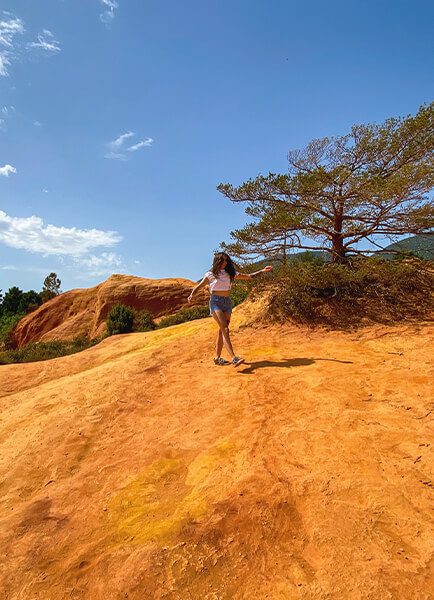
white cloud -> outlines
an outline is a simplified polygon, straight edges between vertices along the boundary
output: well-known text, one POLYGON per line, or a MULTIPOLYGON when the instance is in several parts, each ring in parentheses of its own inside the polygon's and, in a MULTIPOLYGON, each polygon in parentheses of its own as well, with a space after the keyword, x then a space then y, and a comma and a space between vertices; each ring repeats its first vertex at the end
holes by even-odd
POLYGON ((108 151, 104 156, 105 158, 123 160, 127 160, 127 156, 126 152, 134 152, 143 147, 147 147, 151 146, 154 140, 148 137, 146 140, 141 141, 131 146, 127 147, 126 148, 124 144, 125 140, 135 135, 133 132, 129 131, 121 135, 113 141, 106 144, 108 151))
POLYGON ((9 59, 8 56, 9 53, 5 52, 0 52, 0 76, 8 76, 9 74, 8 68, 11 64, 9 59))
MULTIPOLYGON (((0 18, 0 76, 6 77, 9 76, 9 69, 13 61, 17 60, 20 56, 23 45, 19 40, 26 32, 23 21, 9 13, 3 11, 3 15, 0 18)), ((46 55, 59 53, 61 49, 59 43, 54 37, 51 31, 44 29, 37 37, 37 41, 27 43, 25 47, 29 50, 34 51, 35 49, 41 51, 46 55)))
POLYGON ((122 134, 114 140, 106 144, 108 151, 104 156, 106 158, 115 159, 126 160, 126 156, 123 149, 121 150, 125 140, 135 135, 133 132, 127 132, 122 134))
POLYGON ((115 231, 103 231, 95 229, 83 230, 75 228, 58 227, 50 224, 45 225, 41 218, 34 216, 23 218, 8 216, 4 211, 0 211, 0 241, 13 248, 26 250, 30 252, 40 253, 44 255, 68 255, 74 257, 85 255, 90 249, 101 246, 110 247, 118 243, 123 238, 115 231))
POLYGON ((46 275, 47 273, 47 267, 42 268, 40 267, 36 267, 33 265, 7 265, 0 267, 0 270, 9 271, 18 271, 22 272, 24 271, 34 273, 38 273, 46 275))
POLYGON ((42 126, 41 122, 40 122, 36 120, 36 121, 33 122, 33 125, 36 127, 40 127, 42 126))
POLYGON ((25 30, 22 20, 4 12, 2 20, 0 20, 0 46, 6 47, 6 50, 0 50, 0 76, 9 76, 9 68, 12 60, 16 58, 15 36, 24 34, 25 30))
POLYGON ((118 148, 122 146, 124 141, 128 138, 134 136, 134 132, 127 132, 124 134, 120 135, 117 139, 107 145, 111 146, 114 150, 114 148, 118 148))
POLYGON ((8 177, 10 173, 17 173, 17 172, 16 168, 8 164, 7 163, 4 167, 0 167, 0 175, 8 177))
POLYGON ((8 121, 13 118, 13 117, 16 112, 16 108, 12 105, 8 105, 10 106, 0 106, 0 129, 6 131, 7 131, 8 127, 8 121))
POLYGON ((18 18, 10 16, 10 13, 4 13, 4 17, 12 17, 7 20, 4 19, 0 21, 0 44, 9 48, 13 48, 14 42, 14 37, 18 34, 23 34, 25 30, 22 20, 18 18))
POLYGON ((100 14, 100 19, 105 25, 109 26, 115 17, 114 10, 119 7, 118 3, 114 0, 101 0, 101 3, 107 7, 104 12, 100 14))
POLYGON ((144 147, 148 147, 152 145, 153 141, 153 139, 151 138, 147 138, 147 139, 136 144, 127 148, 126 150, 132 152, 136 151, 141 148, 144 147))
POLYGON ((92 255, 82 258, 78 258, 74 259, 75 264, 82 269, 85 268, 91 276, 101 276, 111 274, 116 271, 123 270, 124 268, 122 257, 112 252, 107 253, 105 252, 98 256, 92 255))
POLYGON ((38 42, 32 42, 27 44, 27 48, 37 48, 50 53, 56 53, 61 51, 58 41, 54 39, 54 36, 50 30, 44 29, 42 33, 38 34, 38 42))
POLYGON ((4 106, 0 109, 2 114, 7 117, 11 116, 11 113, 16 112, 16 110, 14 106, 12 105, 8 106, 10 107, 4 106))

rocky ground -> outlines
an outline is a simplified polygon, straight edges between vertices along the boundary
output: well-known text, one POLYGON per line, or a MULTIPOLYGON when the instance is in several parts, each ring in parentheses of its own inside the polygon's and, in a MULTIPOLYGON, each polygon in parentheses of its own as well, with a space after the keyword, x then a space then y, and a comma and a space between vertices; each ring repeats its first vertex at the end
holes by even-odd
POLYGON ((153 332, 113 337, 82 353, 41 363, 0 366, 0 598, 6 600, 116 599, 149 600, 278 600, 317 599, 428 600, 434 596, 434 494, 432 366, 429 353, 433 327, 428 323, 371 327, 355 332, 332 332, 287 326, 246 325, 256 316, 254 304, 236 308, 232 328, 235 350, 246 357, 246 364, 238 369, 214 366, 212 359, 216 327, 210 318, 153 332))

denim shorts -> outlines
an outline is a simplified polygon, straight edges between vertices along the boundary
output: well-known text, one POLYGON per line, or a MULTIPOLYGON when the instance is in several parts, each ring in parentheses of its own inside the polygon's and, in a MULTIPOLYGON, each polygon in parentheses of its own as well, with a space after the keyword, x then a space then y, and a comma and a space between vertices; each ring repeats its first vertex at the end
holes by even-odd
POLYGON ((209 305, 210 307, 210 315, 217 310, 221 310, 224 314, 228 314, 232 313, 232 305, 230 297, 222 296, 215 294, 211 294, 209 305))

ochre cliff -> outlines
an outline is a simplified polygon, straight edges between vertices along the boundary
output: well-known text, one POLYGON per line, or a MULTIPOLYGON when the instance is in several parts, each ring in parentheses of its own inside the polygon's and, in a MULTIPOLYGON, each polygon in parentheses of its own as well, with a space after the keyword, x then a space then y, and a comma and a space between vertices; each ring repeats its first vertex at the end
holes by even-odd
POLYGON ((238 369, 215 366, 212 361, 216 327, 210 318, 152 332, 110 337, 86 352, 41 363, 0 366, 0 599, 13 600, 429 600, 433 594, 434 512, 433 412, 430 349, 433 327, 426 323, 395 327, 373 326, 358 332, 332 332, 287 326, 246 327, 248 306, 236 307, 231 326, 234 349, 246 357, 246 364, 238 369))
MULTIPOLYGON (((187 300, 189 293, 195 284, 187 279, 177 278, 156 280, 124 275, 112 275, 108 280, 92 288, 71 290, 55 297, 21 319, 14 329, 13 334, 17 347, 20 348, 30 342, 58 340, 71 340, 79 336, 98 338, 104 334, 106 327, 105 323, 108 312, 118 302, 139 310, 147 309, 156 317, 173 314, 183 308, 189 307, 187 300)), ((204 292, 198 292, 191 307, 206 304, 208 295, 204 292)))

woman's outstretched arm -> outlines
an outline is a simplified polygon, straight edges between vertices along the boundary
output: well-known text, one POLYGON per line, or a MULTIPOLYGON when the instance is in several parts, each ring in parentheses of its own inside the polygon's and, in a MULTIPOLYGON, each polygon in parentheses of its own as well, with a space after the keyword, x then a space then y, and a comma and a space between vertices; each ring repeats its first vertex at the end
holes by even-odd
POLYGON ((193 295, 200 289, 206 285, 209 284, 208 278, 205 276, 204 276, 201 282, 194 288, 193 289, 188 298, 188 303, 191 303, 193 298, 193 295))
POLYGON ((265 267, 259 271, 250 274, 238 273, 235 277, 235 279, 239 279, 243 280, 252 279, 262 274, 273 270, 273 266, 267 266, 265 267))

